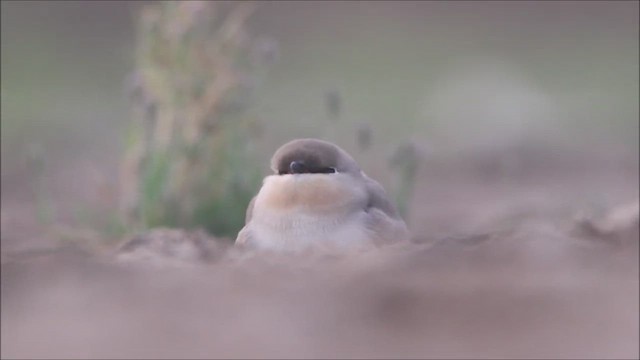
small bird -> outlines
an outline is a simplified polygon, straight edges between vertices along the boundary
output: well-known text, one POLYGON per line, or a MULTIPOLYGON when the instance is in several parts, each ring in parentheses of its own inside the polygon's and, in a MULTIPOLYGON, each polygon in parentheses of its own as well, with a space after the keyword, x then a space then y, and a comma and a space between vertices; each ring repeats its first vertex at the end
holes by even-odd
POLYGON ((317 139, 297 139, 282 145, 271 158, 271 168, 275 173, 266 177, 258 194, 251 200, 246 213, 245 226, 237 236, 236 245, 256 249, 292 252, 313 249, 335 250, 360 249, 378 245, 403 242, 409 240, 409 232, 405 223, 379 183, 367 176, 349 154, 335 144, 317 139))

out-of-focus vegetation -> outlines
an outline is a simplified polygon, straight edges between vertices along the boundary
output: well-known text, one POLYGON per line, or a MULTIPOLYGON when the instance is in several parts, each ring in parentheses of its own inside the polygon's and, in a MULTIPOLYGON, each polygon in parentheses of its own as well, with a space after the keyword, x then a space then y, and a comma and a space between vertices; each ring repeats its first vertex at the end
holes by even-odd
POLYGON ((415 189, 416 177, 420 161, 420 154, 414 143, 409 142, 399 146, 389 160, 389 166, 390 170, 398 174, 398 179, 395 191, 395 200, 399 211, 402 217, 407 218, 409 207, 413 194, 413 190, 415 189))
POLYGON ((247 32, 245 24, 254 11, 257 4, 248 2, 226 4, 213 2, 198 1, 194 2, 166 2, 147 5, 142 9, 138 27, 136 57, 136 71, 131 80, 131 93, 135 112, 127 143, 128 149, 122 172, 122 206, 130 223, 146 228, 160 226, 189 227, 202 227, 217 235, 234 237, 243 224, 245 210, 262 176, 249 147, 256 120, 245 113, 251 94, 251 84, 267 64, 257 41, 247 32))

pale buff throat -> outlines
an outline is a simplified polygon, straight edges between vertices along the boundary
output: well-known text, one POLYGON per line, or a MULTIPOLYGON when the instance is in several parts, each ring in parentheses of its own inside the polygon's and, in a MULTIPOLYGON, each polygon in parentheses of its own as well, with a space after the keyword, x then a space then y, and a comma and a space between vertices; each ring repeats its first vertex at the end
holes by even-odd
POLYGON ((351 180, 339 174, 334 175, 294 175, 270 176, 266 178, 256 200, 256 206, 276 210, 306 210, 320 213, 337 211, 343 208, 347 208, 355 203, 364 201, 365 194, 351 180))

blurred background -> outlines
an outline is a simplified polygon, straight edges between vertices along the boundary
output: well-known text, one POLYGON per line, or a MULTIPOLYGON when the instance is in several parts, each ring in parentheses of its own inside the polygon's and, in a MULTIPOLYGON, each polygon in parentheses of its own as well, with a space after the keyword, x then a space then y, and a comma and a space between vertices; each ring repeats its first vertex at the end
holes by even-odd
MULTIPOLYGON (((418 243, 428 243, 452 234, 482 233, 523 227, 535 238, 548 239, 549 224, 570 224, 575 213, 599 214, 614 206, 638 201, 639 94, 638 1, 494 2, 490 1, 358 2, 246 2, 6 1, 1 2, 1 140, 2 254, 47 248, 71 241, 91 247, 108 248, 137 231, 160 226, 207 230, 211 235, 231 241, 243 224, 246 205, 259 188, 272 154, 283 142, 303 136, 331 140, 351 153, 371 177, 378 179, 397 202, 418 243)), ((596 355, 637 356, 637 325, 623 323, 624 337, 613 347, 597 347, 596 355)), ((11 356, 26 355, 26 332, 6 337, 6 313, 22 313, 6 304, 3 293, 3 339, 12 342, 11 356)), ((637 318, 638 308, 626 305, 625 319, 637 318)), ((511 354, 537 354, 526 346, 511 354)), ((345 354, 367 354, 345 345, 345 354)), ((3 277, 3 290, 13 283, 3 277)))
MULTIPOLYGON (((241 103, 242 113, 227 122, 251 123, 240 129, 240 141, 251 142, 235 152, 246 152, 246 167, 259 167, 258 175, 238 168, 230 171, 248 180, 247 189, 233 198, 216 201, 247 203, 260 184, 255 178, 268 174, 268 159, 279 145, 296 137, 319 137, 335 142, 353 154, 371 176, 380 180, 400 200, 401 174, 392 155, 405 144, 416 144, 422 159, 446 153, 465 154, 492 152, 514 155, 513 146, 529 146, 548 151, 552 159, 571 152, 585 155, 594 161, 608 155, 637 164, 638 132, 638 21, 634 2, 479 2, 333 2, 265 2, 256 7, 242 24, 244 35, 242 47, 250 56, 263 58, 260 65, 238 74, 248 91, 234 97, 235 103, 241 103)), ((140 49, 152 41, 138 31, 143 3, 135 2, 8 2, 2 4, 2 189, 3 211, 39 215, 41 221, 89 221, 97 210, 117 206, 120 167, 125 157, 131 124, 138 122, 130 81, 147 66, 140 49)), ((219 235, 234 236, 242 222, 217 225, 219 235)), ((216 22, 233 3, 219 3, 220 11, 200 22, 216 22)), ((420 222, 426 219, 412 212, 409 220, 420 222)), ((243 208, 224 216, 243 217, 243 208)), ((206 115, 217 120, 222 110, 206 115)), ((515 162, 522 159, 507 159, 505 167, 515 162)))

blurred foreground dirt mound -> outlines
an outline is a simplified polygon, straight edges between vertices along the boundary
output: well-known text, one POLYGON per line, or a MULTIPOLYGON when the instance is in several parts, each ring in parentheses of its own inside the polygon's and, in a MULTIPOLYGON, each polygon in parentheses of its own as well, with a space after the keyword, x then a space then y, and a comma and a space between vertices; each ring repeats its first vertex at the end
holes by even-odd
POLYGON ((396 246, 354 255, 329 257, 258 255, 243 257, 224 255, 225 246, 219 256, 200 258, 216 247, 200 234, 161 229, 134 238, 119 251, 130 255, 149 245, 147 255, 116 262, 113 257, 97 257, 69 248, 46 254, 4 261, 2 268, 2 358, 220 358, 305 357, 442 357, 629 358, 638 357, 638 284, 637 223, 617 242, 575 235, 569 222, 566 229, 549 224, 520 222, 507 231, 448 238, 431 243, 396 246), (151 252, 155 258, 173 258, 201 265, 188 267, 156 266, 163 262, 149 261, 151 252), (151 266, 130 266, 132 262, 151 266))

